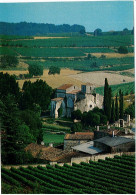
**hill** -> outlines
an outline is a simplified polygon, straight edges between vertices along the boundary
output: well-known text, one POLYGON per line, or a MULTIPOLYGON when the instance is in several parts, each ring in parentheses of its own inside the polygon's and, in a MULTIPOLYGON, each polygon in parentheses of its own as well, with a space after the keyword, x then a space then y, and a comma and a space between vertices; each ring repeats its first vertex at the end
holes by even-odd
POLYGON ((26 22, 14 23, 0 22, 0 34, 9 35, 25 35, 29 36, 36 35, 45 35, 47 33, 57 33, 74 32, 81 32, 79 31, 84 30, 85 32, 85 27, 80 25, 75 24, 70 26, 70 25, 67 24, 59 25, 50 24, 46 23, 47 24, 41 23, 28 23, 26 22))

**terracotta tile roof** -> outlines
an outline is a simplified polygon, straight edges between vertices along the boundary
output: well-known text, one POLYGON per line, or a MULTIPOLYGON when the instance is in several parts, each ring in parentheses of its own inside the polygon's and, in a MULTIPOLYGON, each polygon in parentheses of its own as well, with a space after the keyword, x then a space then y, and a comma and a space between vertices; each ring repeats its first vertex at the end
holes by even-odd
POLYGON ((74 85, 72 84, 66 84, 62 85, 56 89, 65 90, 71 87, 72 86, 74 85))
POLYGON ((33 143, 29 144, 25 149, 26 151, 30 151, 32 153, 33 157, 43 159, 50 161, 56 162, 60 161, 60 163, 62 158, 64 162, 67 159, 69 159, 73 157, 74 155, 75 157, 75 152, 70 152, 63 150, 52 147, 47 147, 33 143))
POLYGON ((66 140, 70 140, 68 139, 73 140, 93 140, 94 136, 94 133, 92 132, 82 132, 84 133, 80 132, 76 132, 75 134, 66 134, 64 139, 66 140))
POLYGON ((83 84, 82 85, 94 86, 94 84, 88 82, 83 84))
POLYGON ((76 93, 81 92, 81 90, 73 90, 67 93, 68 94, 78 94, 76 93))
POLYGON ((57 97, 59 98, 50 99, 53 101, 59 101, 64 99, 65 98, 57 97))

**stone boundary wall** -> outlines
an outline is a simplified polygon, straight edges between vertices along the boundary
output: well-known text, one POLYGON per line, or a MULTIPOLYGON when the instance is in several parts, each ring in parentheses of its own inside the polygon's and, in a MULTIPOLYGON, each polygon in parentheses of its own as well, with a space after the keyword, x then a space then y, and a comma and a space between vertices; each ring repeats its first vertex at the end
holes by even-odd
POLYGON ((74 163, 80 164, 78 163, 83 162, 89 163, 89 160, 96 161, 98 161, 100 159, 105 160, 106 157, 113 158, 114 158, 115 155, 122 156, 122 154, 131 155, 135 155, 135 152, 120 152, 122 153, 118 153, 110 154, 111 153, 107 154, 103 154, 90 156, 86 157, 74 158, 71 159, 71 166, 73 162, 74 163))
MULTIPOLYGON (((92 155, 94 156, 83 157, 71 158, 71 163, 67 163, 65 164, 72 165, 72 163, 76 163, 78 164, 82 162, 90 163, 89 162, 89 160, 96 161, 98 161, 100 159, 105 160, 106 157, 113 158, 114 158, 115 155, 121 156, 122 154, 131 155, 135 155, 135 152, 121 152, 123 153, 108 154, 92 155)), ((37 164, 33 165, 29 164, 31 165, 1 165, 2 168, 9 169, 12 167, 17 169, 21 167, 27 168, 29 166, 35 167, 39 166, 46 167, 47 164, 37 164)), ((50 165, 55 166, 55 164, 58 164, 59 166, 63 166, 64 164, 65 163, 50 162, 50 165)))

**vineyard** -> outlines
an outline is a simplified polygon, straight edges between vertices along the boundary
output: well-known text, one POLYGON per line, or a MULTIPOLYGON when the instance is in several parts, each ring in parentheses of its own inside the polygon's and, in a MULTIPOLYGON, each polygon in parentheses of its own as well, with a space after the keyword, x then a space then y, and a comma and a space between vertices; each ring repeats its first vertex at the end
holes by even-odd
POLYGON ((7 41, 3 39, 0 44, 0 45, 5 46, 11 46, 32 47, 119 47, 120 45, 125 46, 132 46, 134 43, 134 36, 132 35, 128 35, 124 36, 118 35, 120 36, 100 36, 96 37, 92 36, 76 36, 64 38, 58 39, 45 39, 27 40, 27 37, 26 40, 18 40, 14 41, 10 40, 7 41))
POLYGON ((63 167, 56 164, 54 168, 50 165, 46 165, 46 168, 39 166, 35 167, 29 166, 26 168, 20 167, 19 169, 11 168, 10 170, 3 168, 1 169, 2 185, 2 193, 7 192, 7 189, 11 189, 11 185, 13 191, 9 193, 21 191, 20 192, 24 193, 27 188, 27 193, 34 193, 41 194, 39 193, 48 194, 135 194, 135 156, 121 155, 123 156, 116 156, 112 159, 113 158, 107 158, 104 160, 98 160, 98 162, 91 161, 88 163, 83 162, 79 164, 72 163, 72 166, 66 164, 65 163, 63 167))
MULTIPOLYGON (((112 91, 112 95, 115 96, 116 94, 120 94, 119 93, 120 88, 121 90, 122 91, 124 95, 132 93, 134 93, 135 89, 135 83, 133 82, 129 82, 131 83, 125 83, 116 85, 112 85, 110 86, 112 91)), ((104 87, 98 87, 100 88, 96 88, 96 92, 102 95, 104 95, 104 87)))
POLYGON ((62 68, 66 68, 83 71, 89 72, 94 71, 107 70, 116 71, 120 71, 134 68, 134 58, 132 57, 126 57, 122 58, 111 58, 105 59, 95 58, 95 59, 93 58, 89 60, 78 59, 70 60, 55 60, 51 59, 46 61, 47 62, 35 61, 35 62, 32 60, 27 60, 26 63, 30 65, 33 64, 43 65, 45 69, 47 69, 51 66, 56 66, 62 68))

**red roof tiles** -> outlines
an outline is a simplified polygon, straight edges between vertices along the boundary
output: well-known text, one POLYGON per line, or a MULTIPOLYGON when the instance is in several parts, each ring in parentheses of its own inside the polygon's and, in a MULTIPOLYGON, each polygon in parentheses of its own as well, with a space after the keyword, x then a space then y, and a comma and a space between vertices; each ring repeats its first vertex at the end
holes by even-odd
POLYGON ((94 136, 94 133, 92 132, 77 132, 74 134, 66 134, 64 139, 66 140, 70 140, 68 139, 73 140, 93 140, 94 136))
POLYGON ((72 84, 66 84, 62 85, 56 89, 65 90, 71 87, 72 86, 74 85, 72 84))

